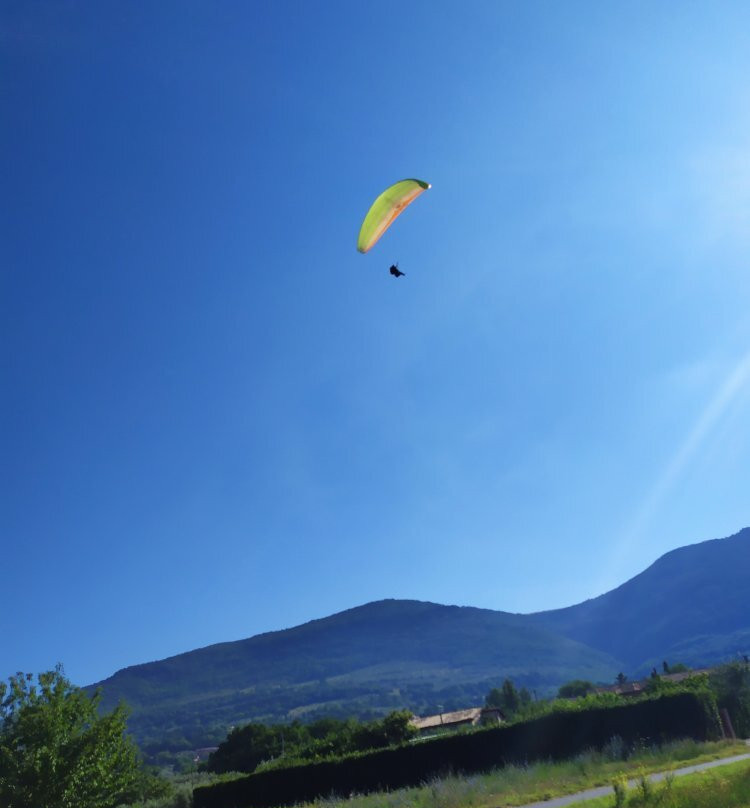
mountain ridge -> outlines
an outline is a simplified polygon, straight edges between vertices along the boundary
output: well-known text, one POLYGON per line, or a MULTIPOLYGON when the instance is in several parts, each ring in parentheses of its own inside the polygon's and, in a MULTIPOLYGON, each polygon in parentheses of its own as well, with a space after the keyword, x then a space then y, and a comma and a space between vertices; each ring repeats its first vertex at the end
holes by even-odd
POLYGON ((668 654, 675 645, 683 646, 691 637, 725 635, 750 627, 750 610, 746 606, 750 592, 747 573, 750 569, 750 528, 744 528, 730 537, 699 542, 669 551, 640 573, 612 590, 573 606, 527 615, 533 624, 542 625, 620 658, 630 670, 642 670, 655 655, 668 654))
POLYGON ((750 575, 750 527, 728 538, 708 540, 667 552, 643 571, 611 591, 569 607, 524 615, 469 606, 447 606, 427 601, 390 599, 374 601, 285 629, 210 645, 164 659, 123 668, 91 688, 102 687, 104 707, 123 699, 132 707, 131 728, 139 742, 149 748, 194 748, 223 738, 230 725, 255 720, 274 722, 327 715, 370 717, 403 706, 418 712, 443 711, 482 701, 488 690, 507 677, 541 695, 554 692, 559 684, 574 678, 610 682, 620 670, 632 676, 666 659, 700 665, 750 647, 750 575))

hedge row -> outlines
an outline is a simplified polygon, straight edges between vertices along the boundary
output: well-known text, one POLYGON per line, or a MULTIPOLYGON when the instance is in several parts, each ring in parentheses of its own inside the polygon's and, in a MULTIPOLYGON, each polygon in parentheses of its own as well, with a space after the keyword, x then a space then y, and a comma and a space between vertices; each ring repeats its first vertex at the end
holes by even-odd
POLYGON ((527 722, 492 728, 472 733, 443 736, 433 740, 287 768, 264 771, 231 781, 194 790, 194 808, 265 808, 309 801, 332 794, 346 795, 418 785, 433 776, 451 772, 480 772, 512 763, 568 758, 588 749, 602 747, 616 735, 629 745, 638 741, 661 742, 686 737, 702 740, 717 737, 719 732, 715 701, 709 692, 686 692, 609 707, 551 713, 527 722))

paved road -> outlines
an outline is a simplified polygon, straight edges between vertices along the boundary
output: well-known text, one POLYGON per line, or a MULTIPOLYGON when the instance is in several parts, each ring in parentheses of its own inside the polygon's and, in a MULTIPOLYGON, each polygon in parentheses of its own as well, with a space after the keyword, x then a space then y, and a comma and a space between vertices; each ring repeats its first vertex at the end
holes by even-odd
MULTIPOLYGON (((582 801, 613 794, 613 786, 603 786, 544 801, 540 801, 524 805, 518 808, 561 808, 582 801)), ((680 776, 720 766, 739 761, 750 759, 750 753, 746 753, 703 763, 691 765, 668 772, 657 773, 650 775, 648 779, 653 782, 663 781, 669 774, 680 776)), ((628 782, 628 788, 634 788, 639 781, 631 778, 628 782)))

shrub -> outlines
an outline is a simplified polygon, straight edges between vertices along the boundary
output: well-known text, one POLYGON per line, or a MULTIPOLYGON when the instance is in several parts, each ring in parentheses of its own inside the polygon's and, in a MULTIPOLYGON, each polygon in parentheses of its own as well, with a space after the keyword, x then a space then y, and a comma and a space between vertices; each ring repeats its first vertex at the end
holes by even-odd
POLYGON ((612 784, 615 798, 615 808, 623 808, 626 804, 628 784, 627 777, 624 775, 616 777, 612 784))

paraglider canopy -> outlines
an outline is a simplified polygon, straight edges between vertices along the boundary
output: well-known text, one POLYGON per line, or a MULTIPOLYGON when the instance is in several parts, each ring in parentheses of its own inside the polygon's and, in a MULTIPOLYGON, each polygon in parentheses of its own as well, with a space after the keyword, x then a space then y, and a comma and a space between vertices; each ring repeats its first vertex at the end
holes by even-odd
POLYGON ((357 250, 364 254, 371 249, 400 213, 424 191, 432 187, 429 183, 416 179, 404 179, 390 186, 378 196, 370 208, 362 224, 357 244, 357 250))

